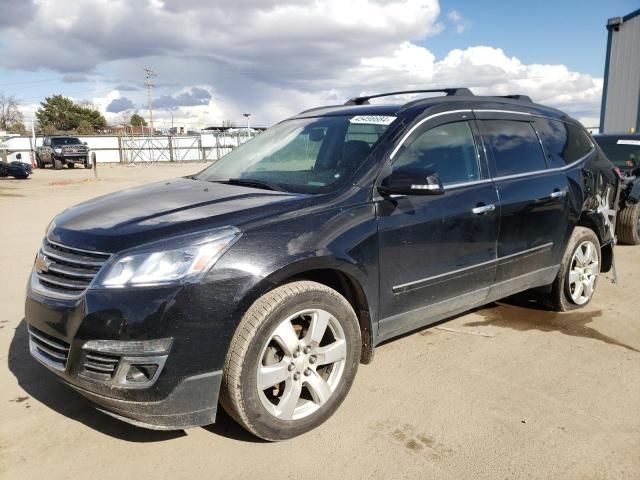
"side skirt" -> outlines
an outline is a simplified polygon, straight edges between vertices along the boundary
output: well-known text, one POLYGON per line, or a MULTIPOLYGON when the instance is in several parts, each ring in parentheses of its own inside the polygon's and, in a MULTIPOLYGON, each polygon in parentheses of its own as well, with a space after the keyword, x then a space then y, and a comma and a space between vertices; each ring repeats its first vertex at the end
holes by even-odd
POLYGON ((376 345, 389 339, 429 325, 511 295, 533 288, 547 285, 553 282, 561 266, 557 265, 539 270, 501 282, 485 288, 454 297, 440 302, 394 316, 381 319, 378 324, 378 330, 375 342, 376 345))

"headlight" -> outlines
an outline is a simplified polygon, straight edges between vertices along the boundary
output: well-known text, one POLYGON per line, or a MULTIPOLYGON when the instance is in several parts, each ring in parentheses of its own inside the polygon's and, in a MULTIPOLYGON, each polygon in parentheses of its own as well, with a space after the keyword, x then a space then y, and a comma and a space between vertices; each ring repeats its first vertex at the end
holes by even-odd
POLYGON ((62 153, 62 148, 55 148, 53 149, 55 153, 60 154, 62 153))
POLYGON ((205 234, 189 235, 155 244, 148 245, 141 249, 137 249, 121 254, 108 263, 92 284, 91 288, 114 288, 163 285, 177 283, 198 283, 222 255, 240 236, 239 230, 233 227, 225 227, 205 234))

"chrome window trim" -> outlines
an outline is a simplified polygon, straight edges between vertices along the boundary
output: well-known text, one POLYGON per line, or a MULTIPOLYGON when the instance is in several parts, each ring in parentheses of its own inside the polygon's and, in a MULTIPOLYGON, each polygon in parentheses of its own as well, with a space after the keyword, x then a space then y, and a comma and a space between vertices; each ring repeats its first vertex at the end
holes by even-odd
MULTIPOLYGON (((561 167, 548 168, 543 170, 539 170, 504 176, 493 177, 489 175, 489 178, 465 182, 460 182, 443 186, 445 191, 470 186, 505 180, 515 179, 525 177, 539 175, 546 173, 555 173, 569 170, 587 159, 595 150, 595 144, 589 139, 592 148, 582 157, 571 163, 561 167)), ((392 160, 409 136, 418 128, 427 121, 431 119, 442 115, 468 112, 475 113, 494 113, 515 114, 541 118, 566 123, 562 120, 555 119, 551 117, 533 113, 493 109, 461 109, 437 113, 424 118, 411 128, 402 138, 391 153, 388 159, 392 160)), ((483 141, 482 147, 486 158, 489 158, 483 141)), ((408 195, 391 196, 394 198, 403 198, 408 195)), ((381 199, 376 197, 374 201, 381 199)))
POLYGON ((449 111, 436 113, 426 117, 414 125, 402 138, 391 153, 389 159, 393 159, 399 150, 410 135, 423 124, 428 121, 439 116, 458 113, 473 113, 472 109, 462 109, 458 110, 451 110, 449 111))
POLYGON ((553 241, 545 244, 525 250, 490 260, 454 270, 429 277, 428 277, 392 287, 392 291, 394 294, 403 293, 408 290, 411 290, 411 287, 434 280, 466 271, 506 260, 519 256, 535 252, 552 248, 554 244, 553 241))

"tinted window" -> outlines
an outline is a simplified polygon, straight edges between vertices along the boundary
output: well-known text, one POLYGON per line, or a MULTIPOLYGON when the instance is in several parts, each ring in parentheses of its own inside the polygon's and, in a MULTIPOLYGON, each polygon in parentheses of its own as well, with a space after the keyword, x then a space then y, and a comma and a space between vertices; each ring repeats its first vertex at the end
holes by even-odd
POLYGON ((472 181, 480 178, 473 133, 468 122, 457 122, 439 126, 422 133, 417 139, 404 149, 394 165, 394 169, 409 166, 427 171, 436 172, 444 185, 472 181))
POLYGON ((568 137, 567 146, 563 156, 567 164, 575 162, 590 152, 592 148, 592 143, 586 132, 580 127, 567 123, 566 125, 568 137))
POLYGON ((492 151, 495 163, 496 177, 542 170, 546 169, 546 165, 539 140, 530 122, 503 120, 486 120, 482 122, 485 138, 492 151))
POLYGON ((53 145, 57 146, 68 145, 76 145, 81 144, 80 140, 76 138, 70 137, 58 137, 60 138, 56 138, 52 139, 52 141, 53 145))
POLYGON ((578 160, 588 153, 592 148, 591 143, 587 135, 580 127, 559 121, 543 119, 539 119, 535 121, 535 127, 543 144, 547 160, 548 166, 552 168, 565 166, 578 160))
POLYGON ((626 170, 636 168, 640 166, 640 136, 634 137, 621 138, 613 136, 594 136, 594 138, 604 152, 607 157, 619 167, 626 170))

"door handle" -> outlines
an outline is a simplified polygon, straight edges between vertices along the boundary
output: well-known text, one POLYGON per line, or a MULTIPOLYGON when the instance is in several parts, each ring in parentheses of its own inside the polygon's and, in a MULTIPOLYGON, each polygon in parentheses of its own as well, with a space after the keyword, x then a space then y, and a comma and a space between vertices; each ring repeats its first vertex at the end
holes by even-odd
POLYGON ((475 215, 480 215, 494 211, 495 211, 496 208, 494 204, 490 204, 488 205, 480 205, 472 209, 472 213, 477 214, 475 215))
POLYGON ((565 190, 554 190, 550 195, 551 198, 554 199, 562 198, 566 196, 567 195, 567 191, 565 190))

